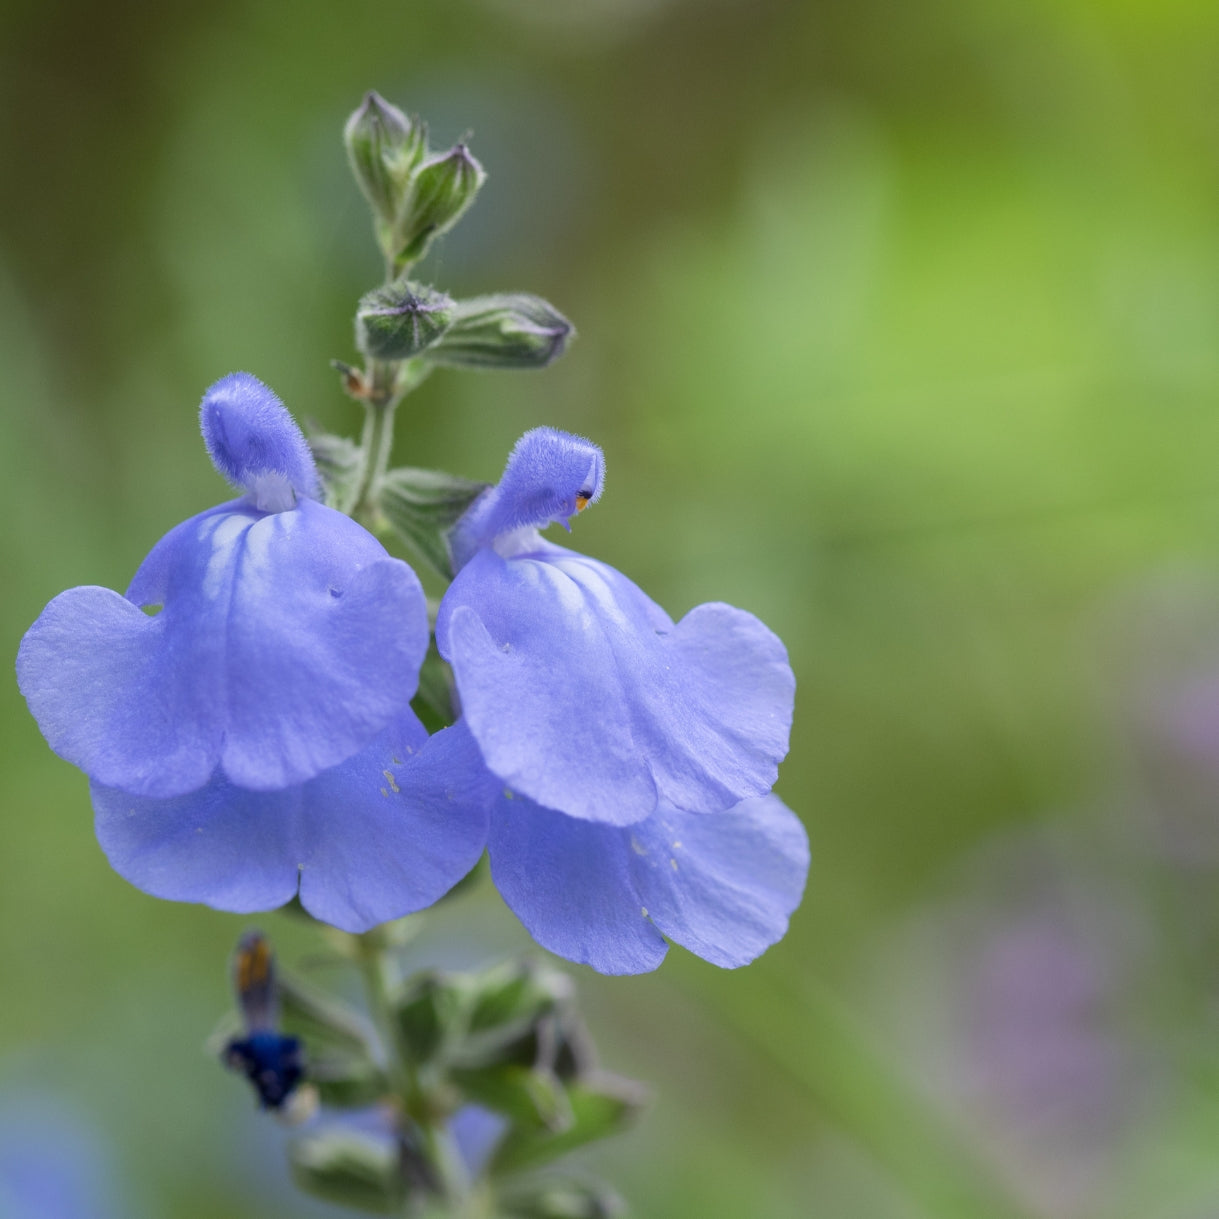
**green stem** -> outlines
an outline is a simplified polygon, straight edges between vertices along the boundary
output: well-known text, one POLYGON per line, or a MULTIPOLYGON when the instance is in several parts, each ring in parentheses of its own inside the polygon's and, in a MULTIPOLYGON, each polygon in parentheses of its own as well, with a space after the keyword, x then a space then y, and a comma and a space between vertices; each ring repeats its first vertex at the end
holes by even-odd
POLYGON ((367 524, 374 515, 379 483, 387 471, 392 451, 396 410, 403 398, 425 380, 433 367, 418 358, 401 363, 372 361, 367 372, 371 392, 366 402, 366 417, 361 439, 361 472, 357 491, 352 500, 349 514, 367 524))
POLYGON ((349 515, 368 524, 374 510, 377 486, 387 467, 392 446, 394 419, 397 403, 396 397, 382 404, 369 401, 366 405, 366 418, 361 440, 361 472, 356 493, 353 497, 349 515))
MULTIPOLYGON (((417 1070, 405 1052, 398 1030, 388 982, 389 949, 382 927, 373 929, 355 937, 358 958, 367 994, 370 1012, 385 1049, 387 1074, 405 1121, 410 1121, 437 1187, 437 1194, 426 1210, 427 1215, 458 1217, 466 1214, 468 1189, 459 1157, 447 1127, 435 1112, 417 1070)), ((407 1198, 404 1216, 417 1217, 421 1201, 416 1195, 407 1198)))

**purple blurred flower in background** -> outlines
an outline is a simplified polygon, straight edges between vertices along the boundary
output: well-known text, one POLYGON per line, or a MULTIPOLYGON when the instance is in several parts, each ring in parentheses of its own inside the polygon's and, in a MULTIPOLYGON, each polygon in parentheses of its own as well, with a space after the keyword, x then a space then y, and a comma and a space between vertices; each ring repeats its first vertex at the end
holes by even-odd
POLYGON ((1149 844, 1192 885, 1213 890, 1213 872, 1219 861, 1219 650, 1219 593, 1201 578, 1182 579, 1179 573, 1174 580, 1159 580, 1140 588, 1130 621, 1123 621, 1119 656, 1114 667, 1122 682, 1114 697, 1136 768, 1132 774, 1139 786, 1134 810, 1149 844))
POLYGON ((429 637, 425 599, 415 574, 352 519, 317 502, 318 477, 305 439, 273 392, 249 374, 235 373, 211 386, 200 408, 203 434, 215 466, 247 494, 192 518, 165 535, 142 564, 125 596, 99 587, 72 588, 51 602, 23 639, 17 663, 19 683, 50 745, 90 775, 99 840, 116 870, 148 893, 243 912, 274 908, 296 895, 315 916, 354 932, 431 904, 474 865, 486 840, 483 804, 462 801, 461 783, 450 772, 470 773, 460 739, 445 733, 430 741, 409 706, 429 637))
POLYGON ((481 496, 453 531, 452 546, 457 575, 441 604, 436 630, 439 652, 452 664, 465 725, 497 783, 489 844, 493 878, 508 904, 543 947, 609 974, 655 969, 667 951, 662 932, 720 966, 743 965, 781 937, 802 893, 808 864, 807 840, 800 822, 770 791, 788 744, 795 682, 782 643, 756 617, 724 604, 699 605, 676 624, 634 584, 610 566, 545 541, 538 530, 555 521, 564 524, 601 494, 605 461, 596 445, 565 433, 539 427, 517 442, 500 483, 481 496))
POLYGON ((1160 1077, 1130 1021, 1142 985, 1148 932, 1136 907, 1079 867, 1055 845, 1040 839, 1000 845, 971 869, 958 896, 924 917, 913 936, 902 939, 882 970, 885 1009, 902 1015, 894 1035, 929 1091, 947 1103, 1010 1185, 1040 1215, 1065 1218, 1104 1212, 1130 1134, 1148 1114, 1160 1077))

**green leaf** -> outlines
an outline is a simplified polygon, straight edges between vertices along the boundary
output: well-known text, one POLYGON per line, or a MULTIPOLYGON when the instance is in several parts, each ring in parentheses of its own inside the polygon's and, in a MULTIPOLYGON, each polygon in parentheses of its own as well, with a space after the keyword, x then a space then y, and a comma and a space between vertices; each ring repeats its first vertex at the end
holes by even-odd
POLYGON ((379 1137, 352 1128, 335 1125, 296 1137, 289 1146, 289 1158, 295 1182, 305 1191, 347 1207, 373 1213, 400 1213, 406 1198, 406 1187, 402 1171, 400 1152, 393 1138, 379 1137))
POLYGON ((539 1014, 552 1008, 557 1002, 570 1000, 574 993, 573 985, 566 975, 544 963, 528 960, 506 961, 483 972, 476 979, 476 997, 471 1011, 469 1026, 472 1032, 503 1025, 522 1017, 532 1020, 539 1014))
POLYGON ((572 1083, 564 1091, 571 1117, 570 1122, 558 1130, 532 1129, 518 1125, 508 1132, 494 1153, 489 1168, 490 1173, 500 1175, 544 1164, 590 1142, 622 1132, 638 1118, 647 1100, 647 1091, 633 1081, 599 1072, 572 1083))
POLYGON ((322 1047, 376 1058, 376 1038, 371 1026, 361 1013, 324 991, 291 975, 281 975, 278 980, 283 1032, 301 1037, 310 1049, 322 1047))
POLYGON ((529 1135, 564 1130, 570 1127, 573 1117, 563 1086, 551 1072, 508 1063, 498 1066, 480 1066, 470 1069, 450 1068, 449 1077, 467 1098, 509 1118, 513 1125, 509 1137, 522 1131, 529 1135))
POLYGON ((530 960, 505 962, 472 977, 472 996, 464 1034, 452 1047, 448 1057, 452 1069, 470 1072, 507 1064, 552 1073, 558 1056, 565 1013, 574 1010, 574 989, 567 976, 549 966, 530 960))
POLYGON ((486 489, 487 485, 437 471, 404 467, 389 471, 380 482, 377 491, 379 509, 391 528, 433 566, 438 573, 448 580, 454 575, 448 542, 448 533, 477 497, 486 489))
POLYGON ((443 974, 439 971, 430 971, 411 978, 398 996, 392 999, 399 1038, 408 1057, 416 1066, 429 1062, 439 1054, 448 1040, 464 1023, 464 1013, 469 996, 459 976, 443 974))
POLYGON ((330 434, 310 426, 307 432, 307 439, 325 490, 325 503, 329 506, 341 510, 354 499, 362 469, 362 461, 359 446, 346 437, 330 434))
POLYGON ((327 993, 290 976, 282 976, 279 989, 283 1031, 301 1038, 305 1046, 307 1078, 316 1086, 322 1102, 338 1107, 363 1107, 389 1094, 390 1084, 380 1063, 375 1035, 362 1015, 327 993))

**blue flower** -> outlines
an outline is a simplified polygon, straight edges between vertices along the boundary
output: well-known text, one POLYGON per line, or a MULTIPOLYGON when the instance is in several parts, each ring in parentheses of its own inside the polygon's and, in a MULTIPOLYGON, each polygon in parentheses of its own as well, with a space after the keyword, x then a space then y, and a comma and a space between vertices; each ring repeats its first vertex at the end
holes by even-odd
POLYGON ((752 614, 718 603, 699 605, 677 623, 613 567, 547 542, 537 530, 553 521, 567 522, 602 493, 603 457, 595 444, 551 429, 539 427, 518 441, 499 485, 485 492, 456 527, 452 541, 458 573, 442 602, 436 628, 438 650, 453 667, 464 718, 490 770, 515 792, 574 817, 621 826, 641 821, 663 806, 694 812, 719 812, 770 790, 787 750, 795 681, 782 642, 752 614))
POLYGON ((118 872, 154 895, 245 912, 278 906, 296 894, 316 916, 354 931, 431 903, 465 873, 481 853, 486 814, 479 805, 456 807, 447 773, 456 741, 443 735, 425 749, 426 734, 409 707, 428 640, 426 603, 416 575, 361 526, 318 502, 318 478, 305 439, 273 392, 249 374, 237 373, 218 381, 204 396, 201 413, 203 436, 217 469, 246 492, 241 498, 196 515, 167 534, 142 563, 125 596, 97 586, 72 589, 53 599, 23 639, 17 662, 19 684, 50 746, 89 775, 101 844, 118 872))
POLYGON ((795 682, 782 643, 754 616, 724 604, 699 605, 677 624, 626 577, 605 564, 544 541, 537 530, 554 520, 564 523, 601 495, 604 459, 592 443, 551 429, 536 429, 518 441, 499 485, 483 494, 455 529, 451 543, 458 574, 440 606, 437 647, 453 668, 465 726, 495 779, 489 839, 492 876, 505 899, 539 944, 609 974, 655 969, 666 952, 666 935, 719 966, 745 964, 782 936, 802 893, 808 865, 808 841, 798 818, 769 792, 787 747, 795 682))

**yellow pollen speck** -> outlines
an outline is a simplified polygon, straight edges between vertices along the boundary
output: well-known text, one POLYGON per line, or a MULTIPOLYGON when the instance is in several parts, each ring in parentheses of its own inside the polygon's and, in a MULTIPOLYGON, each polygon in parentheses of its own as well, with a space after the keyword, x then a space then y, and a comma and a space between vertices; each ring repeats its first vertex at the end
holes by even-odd
POLYGON ((647 856, 647 849, 641 845, 635 837, 631 834, 630 839, 630 844, 633 851, 640 856, 647 856))
POLYGON ((682 843, 680 841, 676 841, 672 844, 674 849, 679 849, 682 847, 682 843))
POLYGON ((514 793, 508 788, 503 789, 503 795, 505 799, 512 800, 515 798, 514 793))
POLYGON ((379 789, 383 797, 388 797, 389 793, 387 788, 383 787, 379 789))
POLYGON ((576 504, 577 512, 583 511, 590 501, 589 497, 579 493, 576 498, 576 504))
POLYGON ((674 871, 678 871, 678 864, 675 858, 671 858, 670 863, 674 871))
POLYGON ((389 786, 395 793, 399 793, 400 789, 391 771, 385 770, 381 772, 387 780, 389 786))
POLYGON ((648 918, 648 911, 646 907, 641 907, 641 913, 644 918, 648 918))

